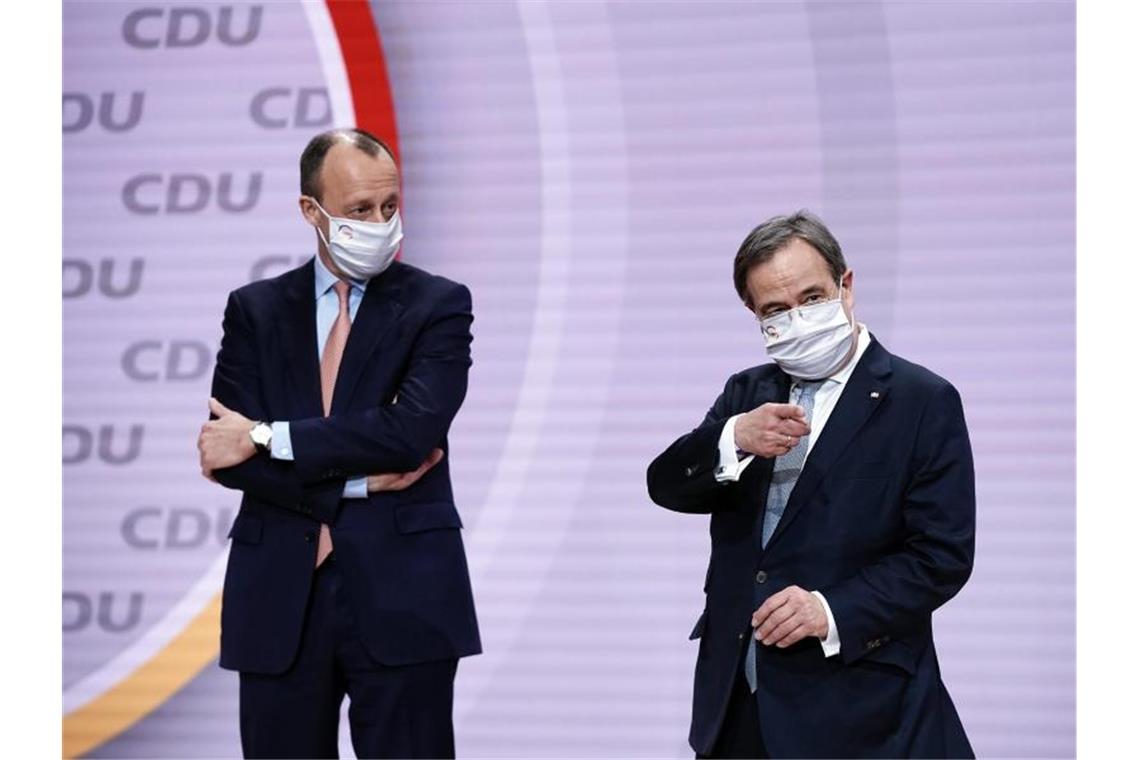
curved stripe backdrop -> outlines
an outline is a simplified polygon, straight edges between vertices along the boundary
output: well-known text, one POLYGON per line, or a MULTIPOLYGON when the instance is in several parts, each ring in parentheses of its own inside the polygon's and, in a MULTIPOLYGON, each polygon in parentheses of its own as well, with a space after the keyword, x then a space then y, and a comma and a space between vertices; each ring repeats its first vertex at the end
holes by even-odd
POLYGON ((456 710, 458 749, 463 756, 692 756, 685 743, 695 648, 684 638, 700 608, 708 520, 657 510, 644 493, 644 466, 663 446, 699 420, 730 372, 764 361, 761 337, 731 288, 731 258, 748 229, 768 216, 806 206, 820 213, 840 238, 856 275, 857 314, 889 348, 950 378, 963 393, 977 460, 979 502, 977 567, 967 589, 934 617, 945 679, 981 756, 1071 756, 1074 752, 1074 9, 1070 2, 494 3, 490 2, 64 2, 64 196, 64 744, 67 757, 217 757, 238 755, 236 675, 217 669, 217 597, 237 498, 198 475, 194 439, 203 419, 225 295, 235 286, 284 271, 312 256, 315 240, 296 209, 298 154, 315 131, 358 123, 396 145, 404 174, 405 260, 469 284, 476 298, 471 393, 452 430, 452 466, 487 652, 460 665, 456 710))

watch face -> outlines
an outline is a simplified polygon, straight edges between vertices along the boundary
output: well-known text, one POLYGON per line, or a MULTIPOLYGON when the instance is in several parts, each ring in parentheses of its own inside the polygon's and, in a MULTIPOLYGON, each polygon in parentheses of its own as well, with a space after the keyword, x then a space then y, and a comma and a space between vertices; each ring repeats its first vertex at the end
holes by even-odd
POLYGON ((271 434, 271 428, 267 425, 263 423, 260 423, 251 430, 251 436, 255 444, 261 446, 266 446, 270 440, 271 434))

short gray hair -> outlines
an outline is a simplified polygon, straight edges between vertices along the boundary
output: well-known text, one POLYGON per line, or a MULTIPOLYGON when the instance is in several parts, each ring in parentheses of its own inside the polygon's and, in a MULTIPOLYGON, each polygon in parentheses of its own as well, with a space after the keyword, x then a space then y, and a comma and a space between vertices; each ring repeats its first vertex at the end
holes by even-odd
POLYGON ((820 219, 809 211, 802 209, 792 214, 772 217, 753 229, 744 240, 735 256, 733 273, 735 287, 739 296, 749 308, 753 308, 747 286, 747 278, 752 269, 770 260, 772 256, 794 239, 799 239, 811 245, 824 259, 836 281, 841 279, 847 268, 845 260, 839 243, 820 219))

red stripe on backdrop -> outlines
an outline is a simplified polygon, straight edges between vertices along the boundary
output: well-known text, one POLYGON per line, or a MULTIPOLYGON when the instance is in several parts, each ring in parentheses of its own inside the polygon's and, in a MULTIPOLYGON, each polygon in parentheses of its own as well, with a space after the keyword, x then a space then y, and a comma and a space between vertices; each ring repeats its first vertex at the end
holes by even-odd
POLYGON ((356 126, 371 132, 386 142, 399 160, 398 135, 394 109, 378 27, 375 22, 369 4, 364 0, 325 0, 341 47, 356 116, 356 126))

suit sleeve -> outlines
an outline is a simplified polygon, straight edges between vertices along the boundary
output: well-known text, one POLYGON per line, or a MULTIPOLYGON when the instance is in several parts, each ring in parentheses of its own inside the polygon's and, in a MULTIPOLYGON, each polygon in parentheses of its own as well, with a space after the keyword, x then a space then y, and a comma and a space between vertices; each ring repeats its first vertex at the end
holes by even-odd
POLYGON ((898 548, 836 585, 818 589, 826 597, 842 640, 841 658, 846 662, 854 661, 892 636, 904 636, 926 625, 931 613, 959 592, 972 572, 975 532, 975 497, 973 460, 960 395, 948 383, 937 390, 925 407, 917 436, 908 485, 902 510, 903 536, 898 548))
POLYGON ((473 320, 470 290, 460 284, 447 292, 436 304, 417 339, 406 371, 398 390, 396 403, 379 405, 360 412, 290 421, 295 467, 302 481, 311 482, 340 477, 350 473, 405 472, 416 469, 443 440, 466 394, 472 341, 471 326, 473 320))
MULTIPOLYGON (((321 482, 303 483, 291 462, 271 459, 266 452, 258 452, 255 456, 235 466, 213 470, 213 477, 225 487, 242 491, 262 501, 312 517, 323 522, 334 522, 345 479, 332 479, 321 482)), ((267 416, 259 393, 260 379, 256 348, 253 333, 237 291, 230 293, 223 320, 223 339, 216 359, 211 394, 227 407, 253 420, 266 420, 267 416)))
POLYGON ((729 400, 736 376, 734 375, 708 411, 702 423, 692 431, 680 437, 650 464, 647 471, 647 484, 650 497, 655 503, 670 510, 687 513, 708 513, 729 509, 732 505, 728 497, 736 486, 736 481, 717 482, 715 473, 719 458, 719 440, 724 426, 733 414, 729 400))

